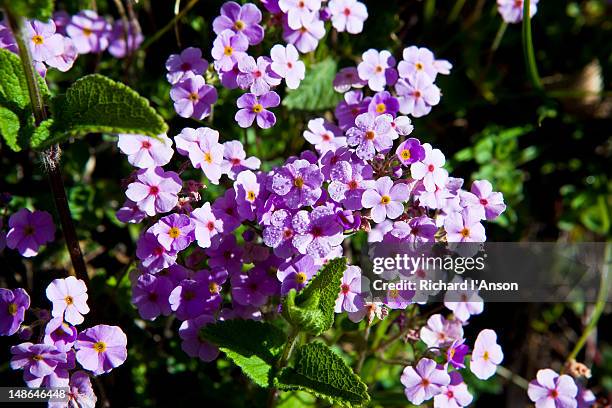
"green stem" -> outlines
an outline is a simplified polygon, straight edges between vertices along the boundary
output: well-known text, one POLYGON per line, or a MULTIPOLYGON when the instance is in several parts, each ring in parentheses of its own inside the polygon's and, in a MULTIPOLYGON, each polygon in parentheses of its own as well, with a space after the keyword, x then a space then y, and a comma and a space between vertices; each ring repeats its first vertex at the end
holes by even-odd
POLYGON ((523 6, 522 40, 523 45, 523 49, 526 67, 531 81, 534 87, 538 90, 543 90, 543 88, 537 68, 533 44, 531 28, 530 5, 530 0, 525 0, 523 6))
POLYGON ((516 385, 524 390, 528 390, 529 383, 526 379, 514 373, 508 369, 503 366, 498 366, 496 371, 498 375, 499 375, 507 380, 509 380, 516 385))
MULTIPOLYGON (((299 330, 292 328, 284 347, 281 357, 278 361, 276 365, 276 370, 278 371, 287 365, 287 361, 288 362, 296 342, 299 334, 299 330)), ((276 387, 271 387, 269 391, 267 405, 268 408, 273 408, 276 406, 278 390, 277 391, 276 387)))
POLYGON ((575 359, 585 344, 592 331, 596 328, 598 322, 605 308, 607 302, 608 292, 610 288, 610 266, 612 263, 612 240, 606 243, 600 281, 600 286, 595 306, 588 323, 581 336, 568 356, 566 361, 576 360, 575 359))
POLYGON ((504 21, 503 20, 498 30, 493 43, 491 47, 491 53, 495 52, 498 48, 508 26, 508 23, 504 21))
POLYGON ((159 30, 151 37, 144 42, 141 47, 141 50, 145 50, 147 48, 152 44, 158 40, 168 31, 173 27, 175 23, 179 20, 192 8, 197 4, 199 0, 191 0, 174 18, 163 27, 159 30))
POLYGON ((456 0, 455 4, 452 9, 450 13, 447 22, 451 23, 455 21, 459 15, 465 4, 466 0, 456 0))
MULTIPOLYGON (((362 368, 366 358, 368 349, 368 342, 370 335, 371 330, 371 326, 369 322, 367 322, 367 323, 364 335, 364 346, 362 350, 360 352, 359 359, 355 369, 355 373, 359 374, 362 368)), ((367 316, 366 319, 368 318, 367 316)))

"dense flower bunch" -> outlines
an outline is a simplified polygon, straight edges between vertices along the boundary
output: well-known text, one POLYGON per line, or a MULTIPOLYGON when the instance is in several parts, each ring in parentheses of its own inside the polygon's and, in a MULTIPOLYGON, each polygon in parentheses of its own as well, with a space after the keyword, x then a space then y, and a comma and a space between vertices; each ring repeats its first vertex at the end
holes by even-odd
MULTIPOLYGON (((100 16, 93 10, 83 10, 72 16, 62 11, 55 13, 52 19, 46 22, 34 20, 28 22, 26 28, 28 32, 29 45, 35 66, 39 73, 44 77, 49 66, 65 72, 70 69, 79 54, 100 53, 106 50, 115 58, 122 58, 136 50, 144 40, 136 22, 131 22, 127 31, 122 20, 118 20, 113 23, 107 18, 100 16)), ((11 31, 5 23, 0 23, 0 48, 5 48, 17 54, 18 47, 11 31)))
POLYGON ((52 304, 51 310, 43 309, 32 309, 35 320, 27 325, 23 324, 26 312, 30 309, 30 297, 24 289, 19 288, 12 290, 0 288, 0 335, 18 335, 24 342, 11 348, 12 357, 10 363, 11 368, 24 370, 23 379, 29 387, 69 387, 69 401, 65 403, 49 403, 49 407, 78 406, 94 408, 97 399, 92 387, 90 377, 107 373, 124 362, 127 357, 127 338, 118 326, 98 325, 80 331, 76 327, 84 322, 84 315, 89 313, 87 288, 84 282, 71 276, 65 279, 56 279, 50 283, 46 290, 46 296, 52 304), (36 343, 28 341, 31 337, 39 339, 36 343), (77 369, 76 363, 81 366, 83 370, 77 369))

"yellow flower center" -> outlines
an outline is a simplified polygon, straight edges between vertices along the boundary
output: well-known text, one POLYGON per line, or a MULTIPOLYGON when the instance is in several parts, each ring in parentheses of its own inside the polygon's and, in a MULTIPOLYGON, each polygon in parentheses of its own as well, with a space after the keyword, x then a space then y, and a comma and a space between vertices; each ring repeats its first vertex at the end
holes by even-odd
POLYGON ((212 282, 210 283, 209 284, 209 290, 211 294, 215 294, 219 293, 219 286, 217 283, 213 282, 212 282))
POLYGON ((199 100, 199 95, 196 93, 195 92, 191 93, 188 97, 188 99, 194 102, 199 100))
POLYGON ((229 56, 231 56, 232 55, 234 50, 233 49, 232 47, 228 45, 229 46, 225 46, 224 51, 224 55, 229 56))
POLYGON ((399 291, 396 289, 389 291, 389 297, 395 299, 399 297, 399 291))
POLYGON ((486 361, 488 361, 490 357, 488 351, 485 351, 483 355, 483 359, 486 361))
POLYGON ((415 68, 418 70, 422 70, 424 67, 422 63, 418 62, 415 64, 415 68))
POLYGON ((234 24, 234 28, 239 31, 243 30, 245 27, 245 23, 243 21, 239 20, 237 20, 234 24))
POLYGON ((212 155, 211 156, 210 152, 206 152, 204 155, 204 159, 207 163, 211 164, 213 162, 212 155))
POLYGON ((295 279, 296 283, 301 284, 305 283, 307 279, 307 275, 303 272, 299 272, 298 274, 297 272, 295 279))
POLYGON ((304 184, 304 181, 302 177, 297 177, 294 181, 294 186, 298 188, 302 188, 304 184))
POLYGON ((180 237, 181 233, 180 229, 176 227, 172 227, 168 232, 168 234, 171 238, 175 239, 179 237, 180 237))
POLYGON ((74 302, 73 298, 70 296, 66 296, 65 299, 66 304, 69 305, 73 304, 74 302))
POLYGON ((105 343, 101 341, 99 341, 95 343, 94 342, 93 349, 99 353, 101 353, 105 351, 107 347, 105 343))
POLYGON ((258 113, 262 112, 264 108, 263 107, 261 104, 257 103, 252 108, 252 109, 254 113, 258 113))
POLYGON ((464 237, 468 238, 470 234, 470 230, 467 228, 463 228, 460 232, 460 234, 464 237))
POLYGON ((94 32, 89 28, 85 27, 82 30, 84 35, 88 37, 94 32))
POLYGON ((43 356, 39 355, 35 355, 31 358, 36 361, 40 361, 43 360, 43 356))
POLYGON ((385 112, 386 112, 386 105, 384 103, 380 103, 376 105, 376 112, 381 114, 385 112))
POLYGON ((253 202, 255 200, 256 196, 254 192, 253 191, 249 191, 247 194, 247 200, 251 202, 253 202))
POLYGON ((391 198, 387 195, 383 195, 385 196, 382 196, 380 202, 382 203, 380 204, 386 205, 390 203, 391 202, 391 198))
POLYGON ((17 304, 13 303, 10 303, 8 306, 8 313, 13 316, 15 316, 17 312, 18 308, 17 304))
POLYGON ((452 347, 449 351, 449 355, 451 359, 454 357, 456 350, 453 348, 452 347))
POLYGON ((42 36, 38 35, 34 35, 32 38, 33 43, 36 45, 40 45, 44 43, 44 38, 42 36))
POLYGON ((411 158, 411 154, 409 150, 407 149, 405 149, 401 151, 401 157, 405 160, 407 160, 411 158))

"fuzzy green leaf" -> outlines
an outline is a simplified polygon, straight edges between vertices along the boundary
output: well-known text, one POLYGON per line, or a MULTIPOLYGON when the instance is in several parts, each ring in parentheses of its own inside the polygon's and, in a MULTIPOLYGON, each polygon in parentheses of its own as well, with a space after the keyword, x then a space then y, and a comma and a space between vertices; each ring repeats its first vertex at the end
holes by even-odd
POLYGON ((342 277, 346 268, 346 258, 337 258, 328 262, 299 294, 295 290, 291 290, 286 297, 283 303, 283 316, 294 326, 313 335, 318 335, 330 328, 334 320, 334 306, 338 295, 342 277))
POLYGON ((286 96, 283 100, 283 105, 292 110, 298 110, 317 111, 334 108, 338 102, 342 99, 342 95, 334 91, 333 81, 336 74, 337 66, 336 62, 332 58, 328 58, 320 62, 312 65, 306 72, 305 77, 298 89, 288 92, 286 96))
POLYGON ((11 110, 0 105, 0 133, 4 139, 8 147, 15 151, 20 151, 21 149, 19 140, 20 122, 19 117, 11 110))
POLYGON ((275 380, 277 387, 283 390, 300 390, 307 391, 334 404, 350 407, 363 405, 370 400, 367 390, 367 386, 363 382, 346 363, 343 359, 322 343, 316 342, 302 346, 296 350, 294 366, 283 369, 275 380))
POLYGON ((233 319, 204 326, 200 333, 203 338, 215 344, 250 378, 259 386, 266 387, 271 384, 271 373, 287 339, 284 333, 277 327, 267 323, 250 320, 233 319))
POLYGON ((67 90, 66 94, 53 99, 52 106, 55 122, 52 137, 56 143, 71 137, 81 136, 91 133, 122 133, 141 134, 154 137, 167 131, 167 126, 164 121, 150 105, 148 101, 133 90, 125 85, 100 75, 95 74, 86 76, 78 80, 67 90))
POLYGON ((50 19, 52 15, 54 4, 53 0, 0 0, 0 4, 3 7, 9 7, 12 13, 28 18, 46 21, 50 19))

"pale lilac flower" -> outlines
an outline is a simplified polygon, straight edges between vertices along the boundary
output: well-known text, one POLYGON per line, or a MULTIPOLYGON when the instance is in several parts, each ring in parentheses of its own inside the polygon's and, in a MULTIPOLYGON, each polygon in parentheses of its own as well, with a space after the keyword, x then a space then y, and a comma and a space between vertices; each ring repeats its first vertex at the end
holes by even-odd
POLYGON ((13 355, 10 361, 10 367, 15 370, 24 369, 24 378, 42 378, 53 374, 57 366, 62 363, 66 363, 67 359, 66 353, 59 350, 53 345, 41 344, 35 344, 28 342, 11 347, 10 351, 13 355))
POLYGON ((450 214, 445 218, 444 225, 448 242, 485 242, 486 238, 484 226, 481 223, 478 215, 478 211, 470 211, 469 207, 464 209, 461 213, 455 212, 450 214))
POLYGON ((419 162, 425 159, 425 151, 424 147, 420 144, 419 140, 414 138, 408 138, 403 142, 399 145, 396 151, 396 155, 401 163, 406 166, 410 165, 416 162, 419 162))
POLYGON ((236 198, 238 213, 245 219, 254 220, 254 211, 257 207, 262 205, 261 199, 259 199, 261 186, 260 185, 255 174, 249 170, 245 170, 239 174, 234 184, 234 188, 236 192, 236 198))
POLYGON ((322 118, 316 118, 318 119, 313 119, 308 122, 308 130, 304 131, 303 135, 307 141, 315 146, 315 148, 321 155, 330 150, 334 151, 340 147, 346 146, 346 137, 341 136, 341 130, 331 123, 326 121, 322 118))
POLYGON ((427 115, 431 110, 432 106, 437 105, 440 101, 441 93, 439 88, 425 75, 421 75, 412 80, 400 78, 395 85, 395 89, 398 96, 400 106, 399 111, 404 114, 409 114, 416 118, 427 115))
POLYGON ((322 193, 321 187, 323 182, 323 177, 317 165, 311 163, 305 160, 300 159, 293 162, 282 167, 272 176, 271 191, 283 197, 286 204, 289 208, 296 209, 301 207, 313 205, 320 197, 322 193))
POLYGON ((406 136, 412 133, 414 127, 409 117, 405 116, 397 116, 393 121, 391 125, 392 127, 398 135, 406 136))
POLYGON ((166 61, 165 66, 168 71, 166 75, 167 80, 172 84, 176 84, 191 75, 202 75, 207 69, 209 65, 207 61, 202 58, 202 53, 201 49, 193 47, 188 47, 179 54, 171 54, 166 61))
POLYGON ((463 328, 460 321, 456 320, 447 320, 440 314, 434 314, 428 319, 427 324, 420 329, 420 338, 429 348, 436 347, 443 347, 448 345, 455 341, 463 338, 463 328))
MULTIPOLYGON (((448 291, 445 293, 444 300, 444 306, 453 312, 457 319, 463 322, 467 322, 471 315, 476 315, 482 313, 484 306, 483 299, 478 295, 478 291, 469 289, 465 290, 459 288, 458 290, 448 291)), ((460 283, 464 280, 456 275, 451 282, 456 284, 460 283)), ((470 279, 468 279, 469 284, 470 279)))
POLYGON ((2 288, 0 288, 0 336, 9 336, 15 334, 19 329, 21 324, 24 320, 25 312, 30 306, 30 297, 24 289, 18 288, 13 290, 2 288))
POLYGON ((362 201, 364 190, 374 188, 375 183, 372 179, 373 173, 371 166, 367 165, 355 164, 351 165, 348 161, 340 161, 331 169, 330 176, 331 181, 328 187, 328 191, 331 199, 342 204, 347 210, 360 210, 363 208, 362 201))
POLYGON ((263 232, 263 240, 266 245, 274 249, 274 252, 277 256, 287 258, 291 256, 295 251, 292 245, 292 240, 295 234, 292 224, 292 214, 288 211, 284 209, 278 209, 271 214, 270 219, 270 224, 266 226, 263 232))
POLYGON ((138 277, 136 284, 132 286, 132 302, 138 309, 140 316, 144 319, 149 320, 153 320, 160 315, 168 316, 171 312, 169 301, 169 296, 172 291, 174 286, 171 280, 164 276, 145 273, 138 277))
POLYGON ((210 203, 206 202, 202 207, 195 210, 191 213, 195 226, 195 237, 199 246, 202 248, 207 248, 211 246, 211 239, 224 231, 224 223, 222 219, 217 218, 211 209, 210 203))
POLYGON ((434 238, 438 228, 433 220, 426 216, 422 216, 411 218, 408 222, 402 221, 395 222, 391 234, 401 240, 411 243, 434 242, 434 238))
POLYGON ((264 30, 260 24, 262 17, 261 12, 256 5, 249 3, 242 5, 232 1, 224 2, 221 8, 221 15, 215 18, 213 22, 213 29, 216 34, 220 35, 226 30, 230 30, 237 34, 244 36, 250 45, 255 45, 260 43, 264 37, 264 30))
POLYGON ((535 403, 536 408, 576 408, 578 404, 576 397, 578 393, 578 388, 573 378, 566 374, 560 375, 551 369, 539 369, 536 375, 536 379, 530 382, 528 388, 528 395, 531 401, 535 403))
POLYGON ((401 290, 395 289, 389 289, 385 294, 383 302, 389 309, 398 310, 404 310, 409 304, 414 303, 412 300, 415 294, 414 290, 405 289, 401 290))
POLYGON ((156 138, 143 135, 133 134, 119 134, 118 147, 122 152, 128 156, 128 162, 132 165, 139 168, 145 168, 163 166, 167 164, 173 156, 172 141, 164 134, 160 135, 156 138))
POLYGON ((222 171, 228 175, 230 179, 235 180, 236 176, 241 172, 248 169, 253 170, 259 169, 261 162, 257 157, 252 157, 246 158, 246 153, 241 142, 236 140, 232 140, 223 143, 224 151, 223 156, 224 160, 222 164, 222 171))
POLYGON ((219 78, 222 86, 228 89, 234 89, 238 88, 237 77, 240 72, 237 63, 231 70, 218 72, 219 78))
POLYGON ((396 61, 388 50, 379 51, 371 49, 363 53, 362 57, 363 61, 358 66, 359 77, 363 80, 368 81, 368 85, 372 91, 379 92, 383 91, 385 86, 394 84, 397 79, 397 72, 394 68, 396 61))
POLYGON ((435 361, 428 358, 421 358, 415 367, 409 366, 404 368, 400 381, 405 387, 404 391, 407 398, 413 405, 419 405, 437 395, 441 393, 443 388, 450 384, 450 377, 446 371, 438 368, 435 361))
MULTIPOLYGON (((498 10, 503 19, 507 23, 520 23, 523 19, 523 12, 524 0, 497 0, 498 10)), ((529 11, 530 17, 533 17, 537 11, 537 5, 539 0, 530 0, 529 11)))
POLYGON ((337 209, 336 212, 336 219, 339 224, 346 230, 358 230, 361 224, 361 217, 360 212, 356 211, 337 209))
POLYGON ((576 397, 577 401, 577 408, 588 408, 592 407, 595 403, 597 399, 594 393, 590 390, 582 386, 581 384, 577 383, 578 389, 578 393, 576 397))
POLYGON ((374 116, 377 116, 385 114, 389 114, 394 117, 395 117, 399 109, 399 104, 398 99, 394 97, 387 91, 377 92, 371 100, 368 106, 368 112, 374 116))
POLYGON ((113 24, 110 36, 110 43, 107 51, 115 58, 124 58, 126 55, 131 54, 139 48, 144 39, 143 35, 137 28, 137 22, 130 21, 128 23, 127 44, 126 41, 126 31, 124 27, 123 20, 119 19, 113 24))
POLYGON ((340 284, 340 289, 335 304, 335 312, 338 313, 345 311, 349 313, 356 313, 366 305, 362 291, 362 280, 365 279, 362 275, 361 270, 358 266, 348 265, 345 271, 340 284))
POLYGON ((204 173, 211 183, 218 184, 219 180, 223 173, 222 167, 223 161, 224 147, 218 142, 219 138, 219 132, 213 129, 205 127, 195 129, 191 128, 184 128, 179 135, 175 137, 176 146, 179 153, 190 158, 193 167, 202 169, 204 173))
POLYGON ((182 183, 177 173, 170 171, 165 171, 160 167, 152 167, 147 169, 143 169, 137 172, 136 180, 132 183, 128 185, 126 192, 127 197, 138 204, 139 208, 150 216, 154 216, 158 213, 164 213, 172 210, 178 204, 178 194, 182 187, 182 183))
POLYGON ((0 48, 8 50, 16 54, 18 53, 18 47, 16 43, 15 39, 10 29, 4 24, 0 21, 0 48))
POLYGON ((294 89, 298 88, 301 81, 305 76, 305 66, 303 62, 299 60, 299 55, 296 48, 292 43, 285 46, 277 44, 272 47, 270 54, 272 59, 271 68, 276 74, 285 79, 286 84, 289 89, 294 89))
POLYGON ((390 177, 385 176, 376 180, 375 187, 364 192, 362 198, 362 204, 364 208, 371 208, 371 215, 374 222, 379 223, 383 221, 387 218, 392 219, 398 218, 404 212, 404 207, 403 202, 408 200, 410 193, 407 185, 403 183, 394 184, 390 177))
POLYGON ((216 102, 218 97, 216 89, 212 86, 206 84, 204 78, 199 75, 194 76, 189 76, 183 80, 173 85, 170 95, 174 103, 174 107, 177 113, 182 117, 188 118, 190 117, 201 120, 210 115, 211 111, 211 106, 216 102))
POLYGON ((43 338, 44 344, 53 345, 60 351, 67 352, 71 349, 77 338, 77 329, 73 326, 71 326, 64 322, 62 316, 51 319, 46 325, 43 338))
POLYGON ((433 53, 428 49, 424 47, 420 48, 416 46, 411 46, 403 49, 403 60, 398 63, 398 72, 400 77, 409 79, 411 82, 419 76, 425 75, 431 83, 435 80, 438 72, 434 64, 435 59, 433 53))
POLYGON ((299 29, 304 21, 308 21, 314 13, 312 12, 318 11, 321 7, 321 0, 279 0, 278 4, 280 9, 287 14, 288 25, 293 29, 299 29))
POLYGON ((505 211, 506 207, 504 203, 502 193, 498 192, 494 192, 491 183, 486 180, 477 180, 472 183, 471 192, 463 192, 460 194, 461 202, 461 206, 468 207, 473 211, 482 219, 492 220, 498 217, 501 213, 505 211))
POLYGON ((314 262, 314 258, 309 255, 303 255, 297 258, 294 258, 279 267, 277 273, 278 280, 282 282, 281 289, 281 295, 285 295, 292 289, 299 291, 304 288, 309 281, 317 272, 319 268, 314 262))
POLYGON ((6 237, 6 244, 8 248, 17 250, 23 257, 31 257, 36 256, 40 247, 49 242, 53 241, 55 234, 55 227, 51 215, 45 211, 31 211, 27 209, 23 208, 10 216, 8 224, 9 230, 6 237))
POLYGON ((158 242, 167 250, 176 252, 181 251, 188 247, 194 239, 193 232, 195 227, 193 222, 187 215, 179 214, 171 214, 162 218, 151 227, 148 231, 157 237, 158 242))
POLYGON ((141 265, 150 273, 156 273, 176 263, 177 256, 176 252, 167 250, 158 242, 156 236, 147 232, 142 234, 137 242, 136 255, 141 261, 141 265))
POLYGON ((295 232, 292 243, 301 254, 308 254, 318 258, 326 257, 330 252, 341 244, 344 239, 343 233, 343 229, 336 220, 335 213, 333 209, 327 206, 319 206, 314 208, 310 213, 304 210, 300 211, 293 216, 292 225, 295 232))
POLYGON ((119 221, 126 223, 139 223, 147 216, 146 213, 141 210, 136 203, 128 199, 127 198, 122 207, 116 212, 116 216, 119 221))
POLYGON ((62 37, 63 46, 60 52, 53 57, 45 61, 47 65, 57 69, 62 72, 66 72, 71 69, 78 55, 78 52, 74 44, 73 40, 67 37, 62 37))
POLYGON ((219 354, 219 350, 215 345, 204 340, 200 334, 200 331, 204 326, 215 322, 214 317, 206 314, 193 319, 187 320, 182 323, 179 329, 179 336, 182 338, 181 347, 190 357, 196 357, 205 362, 209 362, 215 360, 219 354))
POLYGON ((245 56, 249 44, 247 38, 240 34, 236 34, 230 29, 225 30, 214 40, 211 52, 212 57, 215 59, 215 68, 219 71, 229 71, 237 64, 239 60, 245 56))
POLYGON ((367 7, 362 3, 356 0, 330 0, 328 5, 331 15, 332 24, 335 29, 340 32, 346 31, 352 34, 357 34, 362 31, 364 22, 368 17, 367 7))
POLYGON ((67 408, 65 407, 74 408, 95 408, 97 402, 97 398, 94 392, 89 375, 84 371, 76 371, 70 376, 67 406, 65 402, 48 402, 48 408, 67 408))
POLYGON ((393 119, 391 115, 385 114, 376 117, 369 113, 364 113, 357 116, 355 123, 355 127, 350 128, 347 132, 347 141, 350 146, 356 146, 356 152, 358 157, 364 160, 368 160, 374 157, 376 152, 386 153, 392 147, 394 139, 399 136, 392 130, 391 123, 393 119))
POLYGON ((349 318, 352 322, 357 323, 366 318, 368 323, 371 325, 375 318, 382 320, 388 315, 388 310, 382 303, 378 302, 367 302, 356 312, 349 312, 348 315, 349 318))
POLYGON ((436 191, 436 186, 443 187, 448 177, 448 172, 443 169, 445 162, 444 154, 438 149, 433 149, 429 143, 425 143, 421 146, 424 148, 425 157, 420 161, 411 164, 410 169, 412 178, 416 180, 423 180, 423 183, 426 190, 430 192, 436 191))
POLYGON ((272 127, 276 122, 276 117, 273 112, 267 110, 267 108, 276 107, 280 104, 280 97, 273 90, 258 97, 255 94, 249 93, 242 95, 237 101, 237 105, 240 110, 236 113, 235 118, 236 121, 241 127, 246 128, 250 127, 256 119, 257 125, 261 128, 266 129, 272 127))
POLYGON ((108 47, 109 43, 110 25, 105 18, 101 17, 93 10, 83 10, 72 16, 66 27, 66 32, 74 42, 79 54, 96 53, 102 52, 108 47))
MULTIPOLYGON (((497 343, 497 335, 494 330, 484 329, 478 335, 475 342, 470 362, 470 371, 476 375, 476 377, 482 380, 486 380, 495 374, 498 365, 502 362, 504 355, 501 348, 497 343)), ((578 389, 575 388, 574 397, 578 389)))
POLYGON ((337 92, 344 93, 348 91, 352 88, 363 88, 368 82, 363 80, 359 77, 358 71, 356 67, 346 67, 339 70, 334 79, 333 84, 334 88, 337 92))
POLYGON ((473 400, 473 396, 469 393, 467 385, 464 383, 462 378, 458 371, 454 371, 449 374, 451 380, 449 385, 442 388, 440 394, 434 396, 434 408, 460 408, 469 406, 473 400))
MULTIPOLYGON (((71 350, 66 353, 62 353, 65 357, 65 361, 59 361, 51 373, 41 376, 34 375, 31 371, 24 369, 23 378, 26 385, 30 388, 68 387, 69 383, 69 370, 76 368, 75 352, 71 350)), ((44 344, 36 344, 33 346, 41 346, 44 344)), ((41 357, 35 356, 35 360, 41 357)), ((52 347, 57 350, 56 346, 50 346, 52 347)))
POLYGON ((98 325, 87 329, 79 334, 75 345, 76 353, 76 358, 83 368, 92 372, 96 375, 106 373, 123 364, 127 358, 127 337, 120 327, 105 325, 98 325))
POLYGON ((321 40, 325 35, 325 29, 323 21, 320 21, 316 13, 312 13, 309 15, 304 16, 299 24, 296 28, 292 28, 288 25, 284 25, 283 38, 286 42, 292 44, 302 53, 307 53, 313 51, 317 48, 319 40, 321 40))
POLYGON ((237 82, 241 89, 250 89, 250 92, 257 96, 260 96, 270 91, 271 87, 279 85, 282 79, 271 70, 271 60, 267 57, 262 56, 258 57, 257 61, 252 57, 247 55, 238 62, 239 73, 237 77, 237 82))
POLYGON ((339 103, 336 108, 334 114, 338 121, 340 128, 345 131, 355 125, 356 118, 361 114, 366 113, 367 111, 370 99, 369 97, 364 99, 362 91, 352 90, 344 94, 344 100, 339 103))
POLYGON ((385 237, 393 228, 393 221, 386 219, 384 221, 373 226, 368 233, 368 243, 378 242, 382 242, 385 237))
POLYGON ((73 276, 63 279, 56 279, 51 282, 46 289, 46 296, 53 304, 52 317, 63 317, 65 321, 74 325, 81 324, 84 320, 83 315, 88 313, 90 310, 87 304, 88 297, 86 283, 82 280, 78 279, 73 276))
POLYGON ((62 53, 64 49, 64 45, 63 36, 56 33, 55 23, 51 20, 46 23, 36 20, 32 20, 25 24, 26 34, 32 57, 34 61, 45 62, 62 53))

